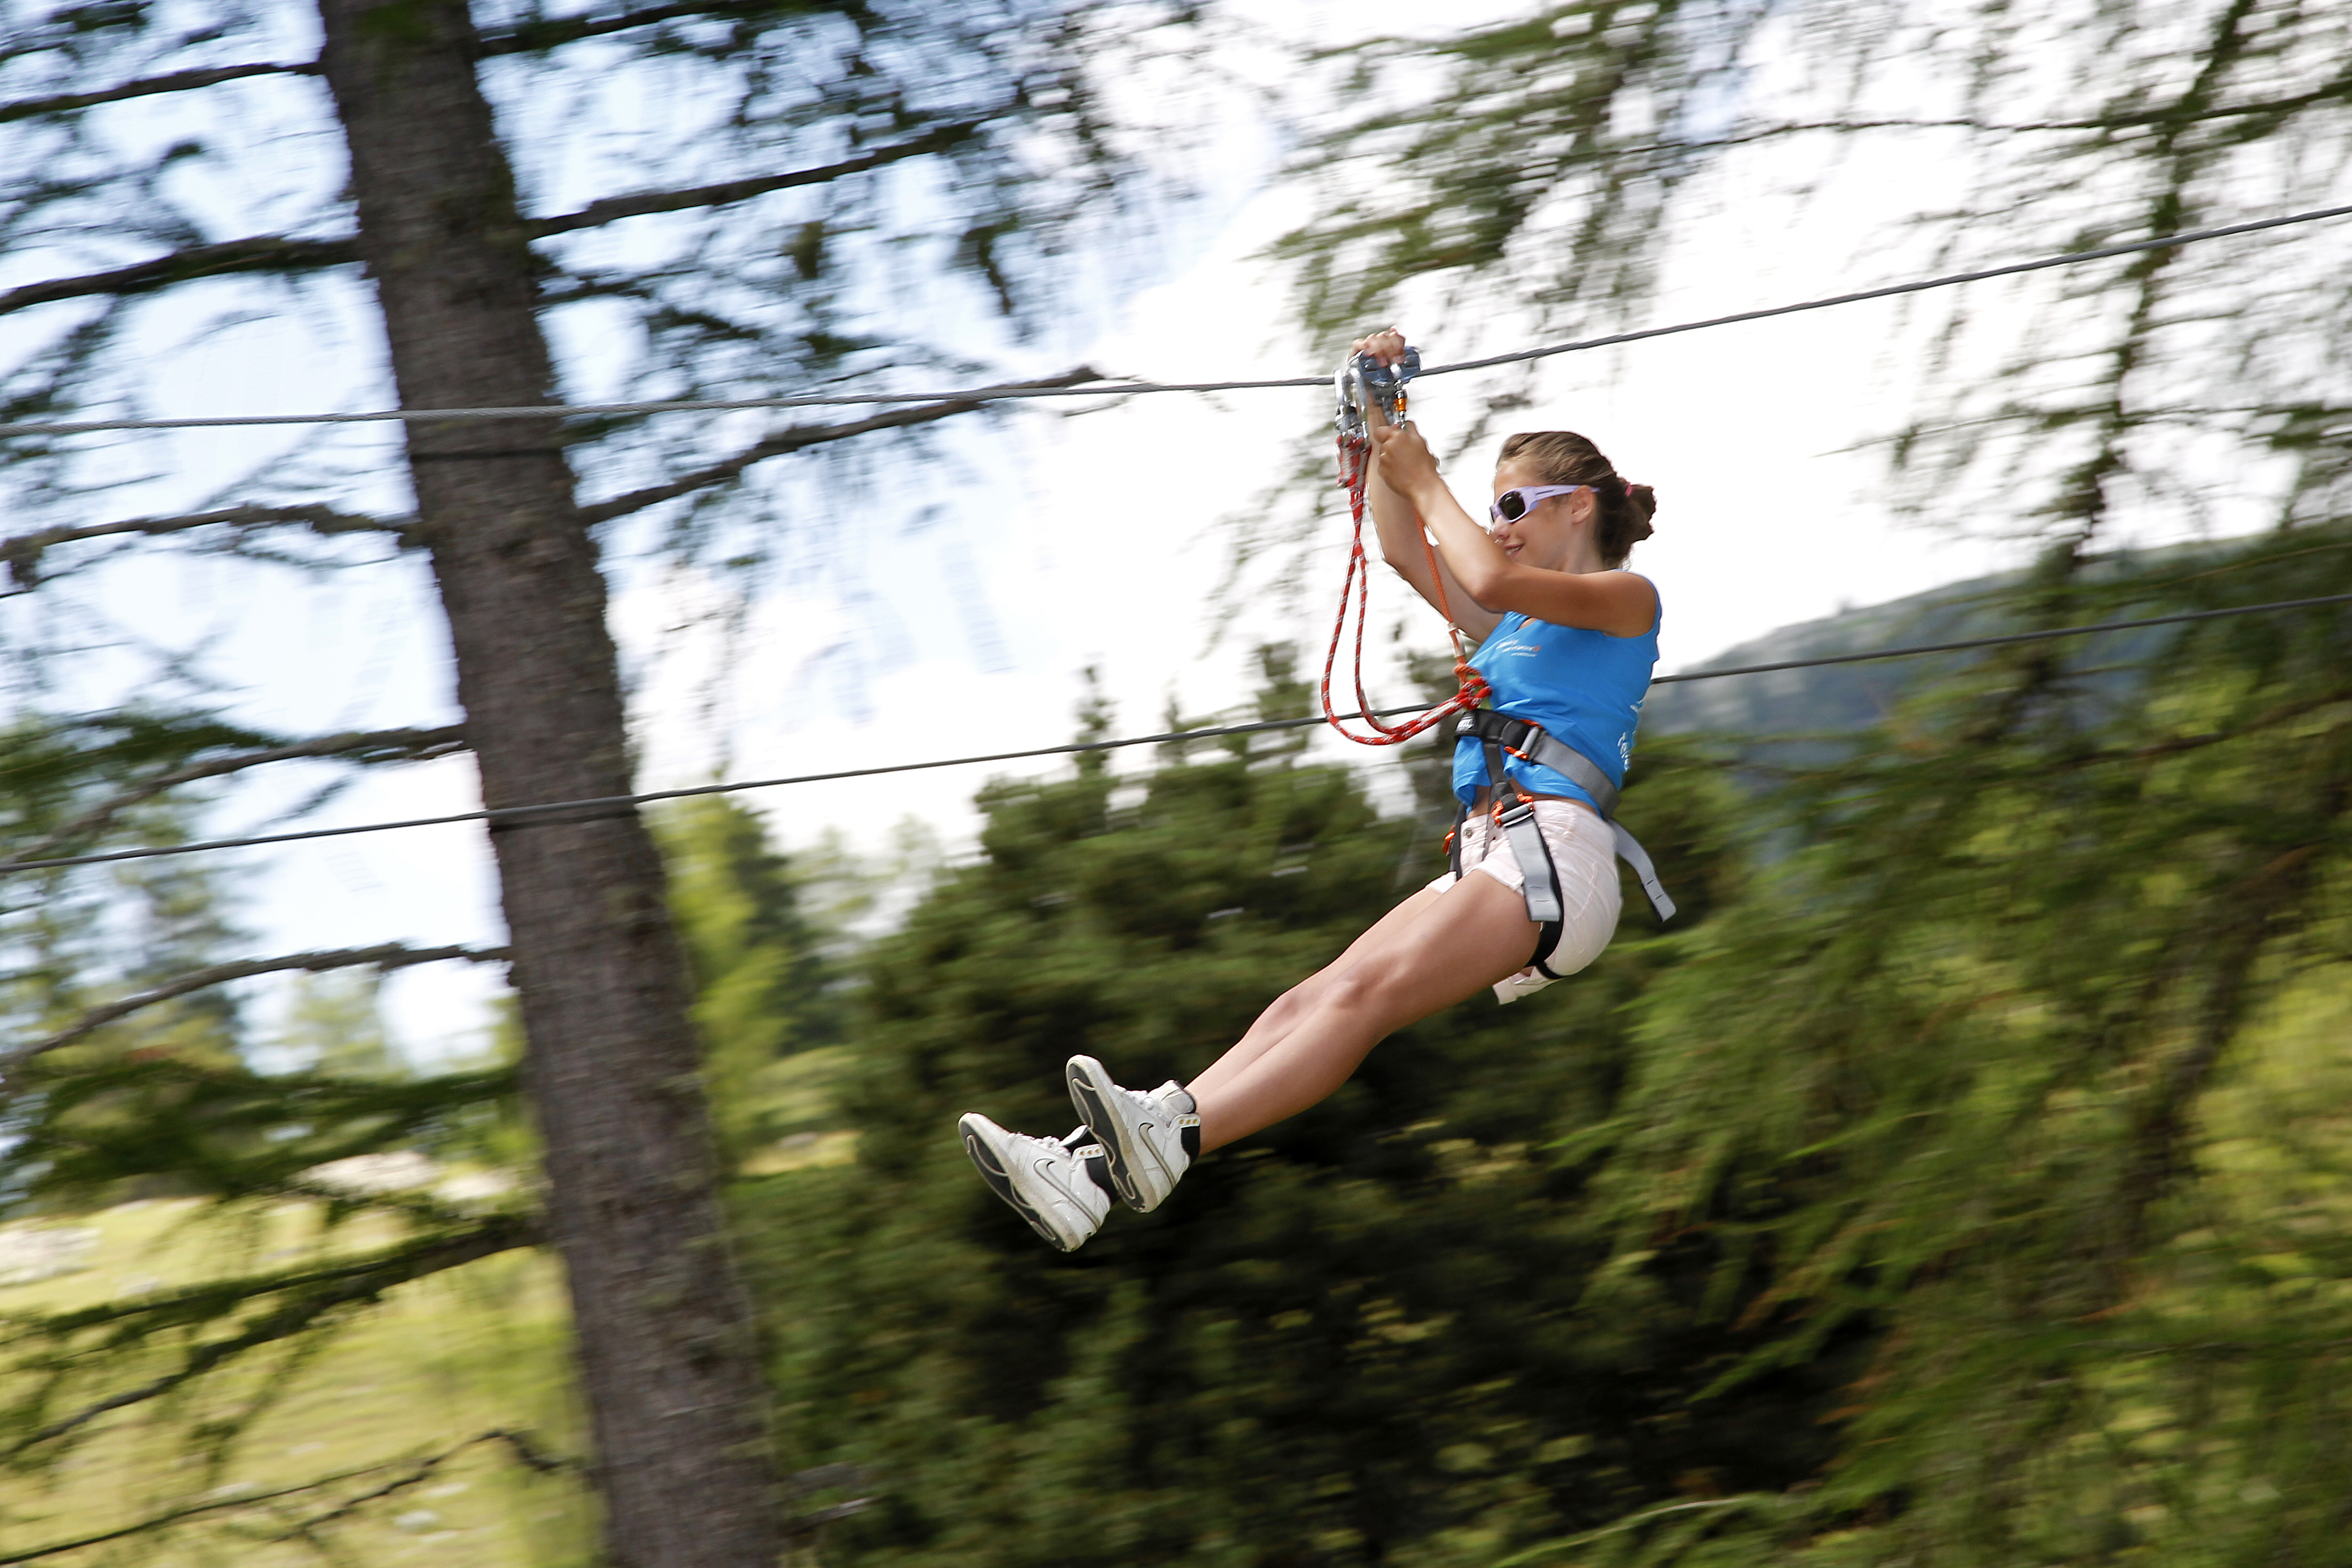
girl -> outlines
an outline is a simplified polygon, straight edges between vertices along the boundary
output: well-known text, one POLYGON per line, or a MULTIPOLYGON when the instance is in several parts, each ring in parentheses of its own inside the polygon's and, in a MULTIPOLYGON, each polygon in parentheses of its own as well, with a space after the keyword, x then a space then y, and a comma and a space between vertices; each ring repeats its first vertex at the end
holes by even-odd
MULTIPOLYGON (((1138 1092, 1118 1086, 1096 1059, 1073 1056, 1066 1073, 1082 1126, 1058 1140, 1011 1133, 976 1113, 960 1121, 966 1149, 986 1182, 1050 1242, 1070 1251, 1095 1233, 1116 1197, 1139 1211, 1157 1207, 1195 1158, 1313 1105, 1335 1091, 1386 1035, 1490 987, 1507 1001, 1591 964, 1612 936, 1622 902, 1612 828, 1601 817, 1622 778, 1655 659, 1661 611, 1655 587, 1622 566, 1633 544, 1652 533, 1653 491, 1625 483, 1588 439, 1560 431, 1507 437, 1492 481, 1491 528, 1482 529, 1455 500, 1415 425, 1390 426, 1375 403, 1368 497, 1386 561, 1480 645, 1472 662, 1491 686, 1493 709, 1541 728, 1516 730, 1511 755, 1466 733, 1457 740, 1453 783, 1470 811, 1458 831, 1458 865, 1404 900, 1328 966, 1279 998, 1217 1061, 1188 1085, 1138 1092), (1530 918, 1520 853, 1497 827, 1504 807, 1528 806, 1557 878, 1558 942, 1548 955, 1538 946, 1553 929, 1530 918), (1521 756, 1549 749, 1532 732, 1569 747, 1565 772, 1521 756), (1422 541, 1424 528, 1435 541, 1440 588, 1422 541), (1504 758, 1505 780, 1492 779, 1489 758, 1504 758)), ((1392 365, 1405 344, 1392 329, 1359 341, 1351 350, 1392 365)))

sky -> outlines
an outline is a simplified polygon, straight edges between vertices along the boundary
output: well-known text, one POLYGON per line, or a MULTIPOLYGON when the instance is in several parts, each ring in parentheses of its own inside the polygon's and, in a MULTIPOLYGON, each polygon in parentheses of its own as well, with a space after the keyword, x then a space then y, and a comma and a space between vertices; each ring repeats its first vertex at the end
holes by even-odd
MULTIPOLYGON (((1318 664, 1338 593, 1346 524, 1334 490, 1321 496, 1322 526, 1297 559, 1306 609, 1293 614, 1256 599, 1223 624, 1217 612, 1233 528, 1286 469, 1297 438, 1327 417, 1328 393, 1314 391, 1149 397, 1079 413, 1033 407, 949 443, 945 463, 899 473, 859 506, 819 523, 827 567, 772 583, 723 640, 712 618, 740 584, 640 559, 613 562, 613 623, 633 680, 644 789, 782 776, 1066 741, 1091 668, 1129 733, 1159 729, 1165 711, 1208 719, 1246 696, 1258 640, 1310 642, 1318 664)), ((1687 667, 1778 628, 2016 564, 2011 549, 1979 534, 1906 527, 1893 517, 1873 439, 1900 419, 1913 393, 1897 305, 1872 304, 1553 360, 1527 370, 1521 428, 1580 429, 1661 497, 1656 533, 1633 561, 1662 591, 1664 671, 1687 667)), ((102 591, 113 618, 155 646, 198 649, 235 715, 291 734, 455 720, 447 643, 421 561, 404 557, 313 581, 232 562, 159 555, 110 569, 102 591)), ((1300 211, 1265 135, 1244 127, 1209 150, 1209 189, 1149 285, 1094 300, 1029 369, 1076 362, 1149 380, 1248 379, 1328 372, 1339 344, 1310 356, 1288 322, 1289 278, 1261 255, 1300 211)), ((485 835, 466 824, 336 839, 235 856, 252 951, 500 940, 485 835)), ((1915 163, 1858 160, 1806 208, 1726 188, 1697 203, 1647 319, 1699 318, 1883 282, 1916 270, 1886 236, 1934 192, 1915 163)), ((907 818, 927 823, 952 854, 970 849, 974 791, 993 777, 1057 770, 1050 761, 746 792, 787 851, 836 830, 876 854, 907 818)), ((198 343, 154 389, 158 412, 366 406, 368 375, 287 382, 266 353, 208 358, 198 343)), ((465 1050, 483 1028, 496 970, 442 965, 399 972, 384 991, 395 1038, 420 1059, 465 1050)), ((470 762, 462 758, 362 775, 304 820, 318 826, 468 810, 478 805, 470 762)), ((236 793, 208 818, 211 832, 260 830, 328 773, 290 768, 236 793)), ((1402 621, 1409 648, 1443 647, 1437 619, 1383 570, 1375 581, 1375 632, 1402 621)), ((1469 389, 1433 378, 1416 385, 1412 410, 1438 444, 1470 420, 1469 389)), ((324 303, 284 331, 369 354, 370 329, 324 303)), ((1472 452, 1447 471, 1475 515, 1492 454, 1472 452)), ((252 454, 226 441, 186 461, 225 476, 252 454)), ((68 698, 137 662, 128 651, 97 657, 68 698)), ((1453 356, 1409 314, 1402 323, 1433 363, 1453 356)), ((1326 736, 1318 754, 1390 764, 1326 736)), ((1383 663, 1375 695, 1410 695, 1383 663)), ((266 1019, 276 994, 259 986, 251 999, 266 1019)))

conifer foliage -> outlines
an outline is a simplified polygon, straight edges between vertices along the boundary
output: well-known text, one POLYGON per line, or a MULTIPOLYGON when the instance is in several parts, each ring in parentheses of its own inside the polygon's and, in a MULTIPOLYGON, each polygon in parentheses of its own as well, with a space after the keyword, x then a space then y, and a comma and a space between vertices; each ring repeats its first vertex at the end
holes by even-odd
MULTIPOLYGON (((2152 647, 2078 643, 1990 657, 1918 685, 1900 712, 1755 794, 1687 747, 1645 747, 1625 807, 1697 918, 1661 933, 1636 910, 1594 969, 1507 1012, 1481 998, 1398 1034, 1332 1102, 1204 1162, 1160 1212, 1113 1217, 1079 1254, 1053 1254, 968 1175, 950 1131, 959 1110, 1053 1134, 1070 1122, 1056 1067, 1083 1050, 1138 1083, 1197 1071, 1263 1006, 1434 867, 1429 820, 1381 819, 1346 773, 1248 747, 989 791, 981 860, 949 874, 867 972, 859 1077, 841 1113, 861 1137, 857 1166, 751 1185, 739 1206, 805 1461, 847 1461, 886 1481, 880 1504, 835 1539, 852 1563, 1929 1563, 2343 1562, 2344 1406, 2329 1370, 2347 1330, 2346 916, 2352 844, 2352 615, 2329 608, 2195 626, 2152 647)), ((2090 618, 2352 590, 2341 526, 2145 561, 2104 576, 2090 618)))
MULTIPOLYGON (((1706 1244, 1667 1245, 1650 1261, 1615 1260, 1612 1217, 1590 1200, 1589 1130, 1622 1105, 1636 1055, 1624 1009, 1675 963, 1674 945, 1636 915, 1604 964, 1533 1006, 1499 1013, 1485 997, 1389 1040, 1334 1100, 1199 1166, 1167 1207, 1146 1218, 1119 1210, 1079 1254, 1053 1254, 972 1177, 951 1130, 961 1110, 1057 1134, 1072 1121, 1059 1070, 1071 1052, 1095 1052, 1135 1083, 1197 1072, 1265 1006, 1444 863, 1427 816, 1381 817, 1359 778, 1263 738, 1158 759, 1147 777, 1124 780, 1097 767, 1064 781, 992 788, 979 862, 950 872, 866 969, 860 1070, 841 1113, 861 1139, 855 1168, 786 1176, 748 1189, 739 1206, 806 1460, 850 1461, 880 1479, 880 1502, 835 1539, 854 1562, 992 1563, 1482 1562, 1552 1530, 1599 1525, 1690 1485, 1779 1490, 1827 1460, 1826 1416, 1868 1330, 1850 1328, 1815 1362, 1750 1381, 1699 1421, 1685 1406, 1702 1386, 1769 1342, 1712 1307, 1706 1244)), ((1663 747, 1628 804, 1699 915, 1729 894, 1724 786, 1714 768, 1663 747)), ((1307 702, 1276 660, 1262 712, 1286 716, 1307 702)))
MULTIPOLYGON (((888 326, 893 287, 959 289, 1019 323, 1064 249, 1120 204, 1123 151, 1093 89, 1097 51, 1170 16, 1150 6, 774 4, 761 0, 568 9, 447 0, 324 0, 310 5, 131 3, 36 6, 0 45, 0 243, 12 260, 0 421, 141 412, 192 371, 209 395, 231 345, 248 365, 303 361, 318 404, 340 397, 354 364, 372 406, 547 408, 543 419, 402 425, 397 454, 328 437, 225 476, 204 443, 22 434, 5 438, 10 596, 41 593, 59 612, 7 623, 12 653, 47 665, 108 617, 104 569, 121 549, 186 549, 320 572, 415 552, 447 618, 464 735, 490 807, 626 796, 635 784, 603 562, 619 531, 745 565, 774 543, 759 492, 781 457, 920 429, 976 411, 961 399, 770 428, 563 421, 566 391, 591 382, 668 398, 773 393, 950 361, 924 332, 888 326), (154 510, 110 517, 99 497, 142 480, 154 510)), ((609 1554, 620 1564, 766 1568, 788 1539, 749 1308, 727 1246, 688 979, 651 838, 634 810, 502 821, 494 844, 533 1103, 546 1170, 544 1233, 565 1259, 609 1554)), ((424 960, 391 948, 217 963, 161 981, 185 993, 275 969, 424 960)), ((217 770, 338 752, 326 737, 262 748, 217 770)), ((51 850, 84 849, 119 807, 58 826, 51 850)), ((10 1059, 69 1051, 79 1036, 30 1040, 10 1059)), ((140 780, 151 795, 204 775, 140 780)))
MULTIPOLYGON (((1692 1416, 1754 1376, 1809 1364, 1867 1324, 1874 1348, 1841 1406, 1837 1461, 1799 1491, 1698 1496, 1529 1547, 1528 1562, 2339 1563, 2347 1554, 2331 1338, 2343 1333, 2342 1014, 2347 621, 2332 606, 2103 644, 2058 643, 1948 670, 1826 764, 1819 739, 1751 770, 1787 784, 1751 815, 1762 853, 1737 905, 1718 911, 1631 1009, 1627 1097, 1576 1146, 1606 1153, 1591 1192, 1614 1216, 1621 1264, 1675 1237, 1715 1254, 1714 1305, 1770 1344, 1707 1386, 1692 1416)), ((1805 202, 1876 157, 1917 176, 1868 235, 1942 270, 2341 204, 2352 109, 2346 11, 2283 0, 2165 5, 1640 4, 1548 5, 1428 44, 1389 38, 1335 55, 1366 89, 1434 68, 1446 85, 1351 101, 1307 159, 1330 199, 1283 245, 1304 267, 1304 317, 1325 333, 1366 319, 1408 280, 1442 286, 1457 334, 1503 323, 1553 340, 1632 324, 1677 245, 1709 243, 1709 190, 1805 202), (1360 177, 1368 146, 1391 177, 1360 177)), ((2016 290, 1951 290, 1890 321, 1901 381, 1885 445, 1894 497, 1927 522, 2034 540, 2033 568, 1984 594, 1979 609, 2037 626, 2343 592, 2347 516, 2343 230, 2318 224, 2242 243, 2139 253, 2016 290), (2275 529, 2217 549, 2134 556, 2118 540, 2212 525, 2275 529)), ((1526 400, 1517 366, 1486 400, 1497 413, 1526 400)), ((1882 254, 1843 285, 1889 278, 1882 254)))
MULTIPOLYGON (((2352 616, 2332 608, 2201 625, 2158 650, 2120 693, 2098 647, 2000 657, 1922 693, 1901 720, 1792 788, 1795 852, 1641 1002, 1643 1058, 1602 1189, 1630 1230, 1717 1235, 1725 1256, 1769 1259, 1772 1281, 1741 1318, 1780 1323, 1771 1346, 1725 1379, 1811 1360, 1849 1322, 1876 1322, 1885 1338, 1846 1406, 1843 1460, 1790 1519, 1786 1544, 1844 1518, 1885 1521, 1822 1561, 2084 1562, 2132 1548, 2168 1563, 2342 1562, 2343 1406, 2328 1377, 2352 1260, 2336 1242, 2344 1202, 2345 880, 2352 841, 2352 616)), ((2147 566, 2112 585, 2101 609, 2200 607, 2352 590, 2343 521, 2147 566)))

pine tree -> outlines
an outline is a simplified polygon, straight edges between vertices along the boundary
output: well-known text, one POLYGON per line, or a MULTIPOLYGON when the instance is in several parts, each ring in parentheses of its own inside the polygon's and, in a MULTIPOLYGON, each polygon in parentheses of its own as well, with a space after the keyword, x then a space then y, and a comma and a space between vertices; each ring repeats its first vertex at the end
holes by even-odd
MULTIPOLYGON (((850 1462, 877 1479, 878 1504, 835 1539, 858 1563, 1484 1563, 1564 1527, 1602 1523, 1692 1484, 1736 1490, 1791 1485, 1827 1458, 1825 1415, 1865 1333, 1846 1331, 1838 1354, 1742 1389, 1713 1426, 1689 1420, 1683 1403, 1759 1342, 1713 1311, 1707 1248, 1663 1244, 1651 1263, 1612 1263, 1612 1218, 1580 1199, 1597 1166, 1588 1134, 1621 1103, 1633 1047, 1624 1012, 1673 960, 1674 943, 1635 915, 1603 964, 1531 1005, 1501 1012, 1483 998, 1390 1040, 1332 1101, 1199 1166, 1172 1203, 1148 1218, 1121 1212, 1077 1255, 1053 1254, 972 1177, 951 1131, 957 1113, 980 1108, 1011 1125, 1059 1134, 1071 1119, 1058 1069, 1073 1051, 1098 1053, 1131 1082, 1196 1072, 1263 1007, 1443 863, 1415 821, 1379 817, 1349 772, 1303 759, 1291 741, 1256 737, 1160 759, 1140 779, 1087 766, 1063 780, 991 787, 980 862, 950 871, 867 969, 857 1077, 841 1113, 861 1139, 856 1168, 780 1176, 746 1191, 744 1225, 789 1386, 807 1400, 792 1423, 803 1461, 850 1462)), ((1738 872, 1717 841, 1725 788, 1716 768, 1673 750, 1643 764, 1626 809, 1655 844, 1682 846, 1675 887, 1698 912, 1727 896, 1738 872)), ((1261 712, 1297 713, 1306 690, 1276 659, 1261 712)))
MULTIPOLYGON (((1886 1325, 1881 1354, 1854 1388, 1849 1456, 1792 1526, 1801 1534, 1838 1517, 1889 1517, 1862 1559, 1961 1564, 2083 1559, 2130 1546, 2189 1562, 2342 1561, 2340 1452, 2320 1437, 2339 1417, 2321 1371, 2342 1310, 2322 1281, 2351 1277, 2352 1257, 2307 1234, 2282 1275, 2256 1260, 2311 1228, 2298 1208, 2341 1204, 2334 1073, 2311 1071, 2344 987, 2341 887, 2352 787, 2352 700, 2342 676, 2352 617, 2329 609, 2198 626, 2160 648, 2118 702, 2098 647, 1988 659, 1796 787, 1798 852, 1643 1002, 1644 1053, 1609 1197, 1631 1228, 1734 1237, 1775 1276, 1750 1315, 1781 1326, 1747 1371, 1801 1363, 1857 1314, 1886 1325)), ((2345 526, 2195 555, 2111 585, 2107 606, 2160 610, 2347 590, 2345 526)))
MULTIPOLYGON (((864 282, 959 283, 1020 317, 1123 163, 1090 74, 1099 45, 1161 17, 1151 10, 713 4, 549 15, 442 0, 321 0, 314 58, 308 16, 268 8, 61 7, 31 19, 7 40, 0 240, 47 273, 0 294, 0 312, 26 321, 26 348, 0 376, 0 419, 53 418, 139 402, 154 363, 149 302, 171 298, 231 338, 271 321, 293 287, 324 288, 381 329, 404 406, 548 408, 547 417, 403 426, 413 515, 367 514, 350 497, 368 455, 317 446, 172 515, 90 521, 90 498, 121 479, 123 455, 40 434, 7 437, 14 536, 0 543, 16 589, 58 595, 113 541, 192 539, 227 552, 318 568, 350 561, 354 540, 416 551, 429 561, 451 633, 463 729, 490 808, 627 796, 634 783, 597 532, 635 524, 686 555, 731 556, 768 521, 754 496, 776 458, 972 413, 963 399, 746 433, 708 423, 683 436, 635 421, 566 424, 549 319, 598 313, 636 347, 630 384, 670 396, 786 390, 947 359, 872 328, 864 282), (563 131, 533 117, 562 96, 610 90, 713 114, 694 136, 636 138, 634 180, 571 211, 533 211, 527 187, 553 180, 563 131), (348 163, 215 229, 178 182, 200 167, 261 168, 324 131, 348 163), (106 116, 126 103, 191 130, 163 144, 109 135, 106 116), (616 266, 597 237, 631 219, 657 242, 616 266), (274 120, 257 131, 223 98, 274 120)), ((750 1313, 727 1247, 686 973, 653 843, 634 810, 604 809, 501 820, 493 834, 549 1179, 548 1234, 566 1260, 613 1559, 626 1563, 771 1563, 786 1542, 750 1313)), ((339 754, 322 740, 276 748, 279 756, 339 754)))

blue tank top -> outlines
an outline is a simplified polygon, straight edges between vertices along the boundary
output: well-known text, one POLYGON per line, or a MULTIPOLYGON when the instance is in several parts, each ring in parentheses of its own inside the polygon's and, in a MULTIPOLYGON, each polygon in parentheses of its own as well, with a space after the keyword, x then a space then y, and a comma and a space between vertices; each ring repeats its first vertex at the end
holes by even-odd
MULTIPOLYGON (((1492 688, 1491 706, 1498 712, 1532 722, 1595 763, 1612 782, 1622 787, 1632 753, 1635 731, 1658 654, 1662 604, 1647 633, 1629 638, 1538 621, 1508 612, 1470 660, 1492 688)), ((1506 768, 1509 777, 1531 793, 1562 796, 1597 806, 1588 792, 1557 771, 1507 754, 1506 768)), ((1488 779, 1483 746, 1473 737, 1458 739, 1452 775, 1455 794, 1465 803, 1488 779)))

